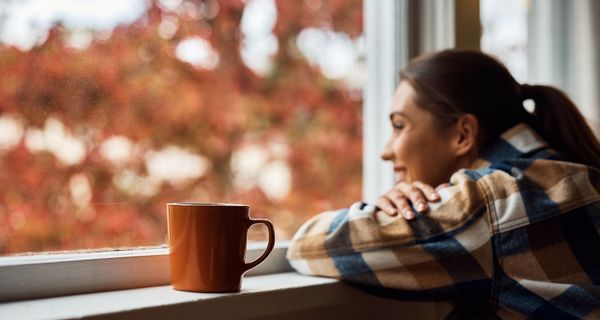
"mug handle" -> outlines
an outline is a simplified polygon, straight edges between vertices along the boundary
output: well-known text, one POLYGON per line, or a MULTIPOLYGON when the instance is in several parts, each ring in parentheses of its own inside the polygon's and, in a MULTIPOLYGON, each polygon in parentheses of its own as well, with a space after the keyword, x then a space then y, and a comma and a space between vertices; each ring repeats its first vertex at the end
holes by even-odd
POLYGON ((260 257, 249 263, 244 263, 244 272, 256 266, 266 259, 274 247, 275 237, 274 229, 272 224, 269 220, 263 219, 249 219, 249 223, 247 227, 248 228, 254 224, 261 223, 267 226, 269 234, 268 244, 266 249, 260 257))

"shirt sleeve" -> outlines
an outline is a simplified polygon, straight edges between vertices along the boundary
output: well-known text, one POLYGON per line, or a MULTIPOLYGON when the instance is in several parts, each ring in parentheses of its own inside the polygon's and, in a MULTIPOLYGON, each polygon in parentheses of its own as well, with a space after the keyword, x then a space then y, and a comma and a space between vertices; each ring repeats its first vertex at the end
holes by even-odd
POLYGON ((451 186, 440 191, 442 201, 430 204, 430 210, 423 214, 416 213, 416 219, 408 221, 399 216, 391 217, 369 204, 357 203, 346 209, 321 213, 308 221, 298 230, 291 243, 288 253, 289 262, 298 272, 310 275, 333 277, 359 283, 396 289, 421 290, 449 287, 490 278, 491 273, 492 255, 490 242, 491 228, 486 213, 484 189, 463 170, 452 175, 451 186))

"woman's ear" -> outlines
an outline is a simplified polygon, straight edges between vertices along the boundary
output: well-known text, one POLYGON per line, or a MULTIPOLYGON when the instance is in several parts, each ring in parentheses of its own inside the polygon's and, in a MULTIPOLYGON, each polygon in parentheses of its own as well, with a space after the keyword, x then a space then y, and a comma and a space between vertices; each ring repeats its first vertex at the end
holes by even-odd
POLYGON ((477 119, 474 115, 470 114, 463 114, 458 120, 455 127, 456 131, 456 137, 454 145, 455 154, 460 156, 476 151, 479 132, 479 124, 477 119))

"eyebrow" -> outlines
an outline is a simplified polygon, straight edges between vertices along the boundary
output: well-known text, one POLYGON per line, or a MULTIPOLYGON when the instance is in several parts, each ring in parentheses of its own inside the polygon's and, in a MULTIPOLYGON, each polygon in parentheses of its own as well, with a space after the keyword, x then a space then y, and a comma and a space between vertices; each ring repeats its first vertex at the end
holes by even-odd
POLYGON ((389 116, 390 121, 393 121, 395 115, 397 115, 407 118, 409 118, 406 113, 405 113, 401 111, 394 111, 396 112, 391 112, 389 116))

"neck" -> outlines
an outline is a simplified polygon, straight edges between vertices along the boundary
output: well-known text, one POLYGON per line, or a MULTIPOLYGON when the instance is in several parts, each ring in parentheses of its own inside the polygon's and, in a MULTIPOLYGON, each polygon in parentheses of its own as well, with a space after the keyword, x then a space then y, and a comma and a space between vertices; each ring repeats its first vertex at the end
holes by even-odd
POLYGON ((452 173, 457 171, 461 169, 473 169, 481 167, 482 163, 483 160, 479 158, 479 154, 476 150, 472 150, 472 151, 459 157, 456 161, 452 173))

